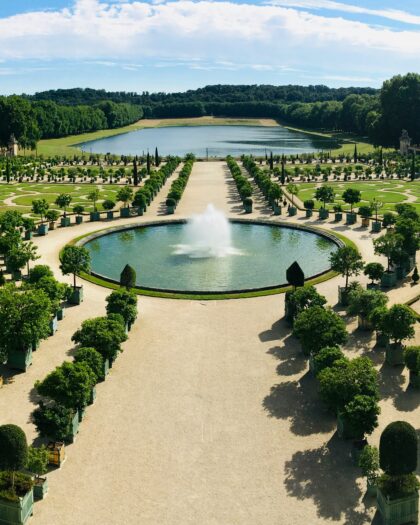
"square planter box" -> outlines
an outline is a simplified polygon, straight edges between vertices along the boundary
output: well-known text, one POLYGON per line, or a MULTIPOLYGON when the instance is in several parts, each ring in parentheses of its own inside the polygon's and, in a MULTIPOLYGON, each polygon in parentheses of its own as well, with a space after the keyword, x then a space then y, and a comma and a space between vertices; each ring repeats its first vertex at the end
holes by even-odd
POLYGON ((56 332, 58 328, 58 319, 56 314, 50 321, 50 335, 53 336, 56 332))
POLYGON ((79 411, 76 411, 73 417, 71 425, 71 430, 69 435, 67 436, 65 441, 69 443, 73 443, 76 435, 78 433, 79 429, 79 424, 81 420, 80 418, 79 411))
POLYGON ((0 498, 0 524, 8 525, 22 525, 26 524, 28 520, 33 513, 33 507, 34 499, 33 490, 30 490, 26 495, 15 502, 0 498))
POLYGON ((13 270, 12 273, 12 277, 14 281, 20 281, 22 278, 22 274, 21 270, 13 270))
POLYGON ((43 236, 47 235, 48 231, 49 228, 47 223, 43 223, 45 224, 40 224, 37 229, 37 232, 39 236, 43 236))
POLYGON ((144 211, 143 208, 139 207, 137 210, 138 217, 139 216, 143 216, 144 211))
POLYGON ((55 222, 50 222, 49 225, 49 229, 51 230, 55 230, 55 226, 56 226, 55 222))
POLYGON ((306 209, 305 214, 307 219, 308 218, 309 218, 313 216, 313 210, 311 209, 306 209))
POLYGON ((114 218, 114 212, 112 211, 107 211, 106 214, 107 220, 113 220, 114 218))
POLYGON ((95 402, 97 395, 96 386, 94 386, 91 392, 91 396, 89 400, 89 405, 91 405, 95 402))
POLYGON ((60 307, 57 312, 57 319, 60 321, 64 319, 65 315, 65 309, 64 307, 60 307))
POLYGON ((362 218, 362 227, 367 227, 365 228, 369 227, 369 225, 370 219, 368 218, 362 218))
POLYGON ((127 207, 125 207, 120 209, 120 217, 123 218, 129 218, 130 216, 130 209, 127 207))
POLYGON ((167 214, 174 214, 175 208, 175 206, 167 206, 167 214))
POLYGON ((377 490, 377 508, 382 518, 384 525, 401 525, 411 523, 418 523, 418 512, 419 496, 417 491, 411 495, 406 497, 393 500, 391 500, 383 494, 379 487, 377 490))
POLYGON ((346 223, 347 225, 351 225, 355 224, 357 220, 357 216, 356 213, 346 213, 346 223))
POLYGON ((26 230, 25 233, 25 237, 24 235, 25 240, 31 240, 33 236, 33 232, 29 230, 26 230))
POLYGON ((320 208, 319 211, 319 219, 321 220, 325 220, 329 218, 329 213, 328 209, 322 208, 320 208))
POLYGON ((346 287, 340 287, 339 285, 338 290, 338 301, 341 306, 348 306, 349 302, 349 289, 344 288, 346 287))
POLYGON ((381 222, 377 221, 373 221, 371 227, 372 225, 371 231, 374 233, 379 233, 381 231, 382 227, 382 226, 381 222))
POLYGON ((35 478, 34 483, 33 489, 34 499, 35 501, 39 501, 44 499, 48 491, 48 479, 45 477, 38 477, 40 478, 35 478))
POLYGON ((288 215, 291 216, 295 216, 297 213, 297 208, 293 206, 292 206, 290 207, 289 207, 288 211, 288 215))
POLYGON ((80 224, 83 223, 83 216, 81 215, 77 215, 76 218, 76 224, 80 224))
POLYGON ((377 495, 377 485, 376 481, 370 481, 368 478, 367 483, 367 495, 372 497, 376 497, 377 495))
POLYGON ((81 304, 82 301, 83 303, 83 286, 79 286, 81 287, 76 287, 76 289, 73 289, 72 293, 69 299, 69 303, 72 304, 77 305, 81 304))
POLYGON ((26 372, 27 368, 32 364, 32 347, 25 350, 13 350, 9 351, 8 355, 7 366, 12 369, 22 370, 22 371, 26 372))
POLYGON ((70 217, 65 216, 67 217, 62 217, 60 222, 61 226, 62 227, 66 227, 70 226, 71 222, 71 221, 70 217))
POLYGON ((392 366, 404 365, 404 346, 400 343, 389 343, 386 348, 386 363, 392 366))
POLYGON ((397 279, 396 273, 393 271, 389 272, 385 272, 382 277, 381 280, 381 287, 385 288, 389 288, 393 287, 396 283, 397 279))
POLYGON ((275 204, 273 206, 274 215, 277 216, 281 215, 281 207, 275 204))
POLYGON ((343 215, 341 212, 337 212, 336 214, 335 212, 335 222, 338 222, 342 221, 343 215))
POLYGON ((49 454, 49 464, 57 467, 61 467, 64 462, 66 458, 65 450, 65 446, 63 442, 49 442, 47 447, 49 454))
POLYGON ((98 212, 90 212, 90 221, 99 221, 100 219, 100 213, 98 212))
POLYGON ((253 204, 251 203, 243 203, 244 209, 245 209, 245 213, 252 213, 253 209, 253 204))

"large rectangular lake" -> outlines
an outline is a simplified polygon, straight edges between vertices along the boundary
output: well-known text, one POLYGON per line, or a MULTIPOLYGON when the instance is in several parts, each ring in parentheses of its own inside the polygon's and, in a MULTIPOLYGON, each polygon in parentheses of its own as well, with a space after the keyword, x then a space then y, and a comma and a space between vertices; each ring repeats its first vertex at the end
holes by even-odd
POLYGON ((273 152, 275 154, 298 154, 333 149, 338 146, 336 141, 308 134, 292 131, 280 126, 271 127, 255 126, 178 126, 143 129, 98 140, 91 141, 78 145, 86 152, 123 155, 140 155, 147 152, 153 153, 157 146, 160 155, 174 155, 183 156, 189 152, 193 153, 198 157, 216 157, 223 158, 230 154, 234 156, 239 156, 243 154, 252 154, 260 156, 273 152))

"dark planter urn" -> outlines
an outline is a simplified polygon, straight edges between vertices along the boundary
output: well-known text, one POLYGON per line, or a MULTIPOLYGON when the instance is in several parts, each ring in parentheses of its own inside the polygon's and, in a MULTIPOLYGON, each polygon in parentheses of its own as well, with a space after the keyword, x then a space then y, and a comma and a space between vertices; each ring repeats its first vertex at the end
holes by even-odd
POLYGON ((379 233, 381 231, 382 227, 382 226, 381 222, 377 221, 373 221, 371 225, 371 229, 372 233, 379 233))
POLYGON ((32 363, 32 346, 24 350, 19 350, 17 349, 9 350, 8 354, 7 365, 9 368, 23 371, 25 372, 32 363))
POLYGON ((288 209, 288 215, 291 216, 296 216, 297 212, 297 208, 294 206, 290 206, 288 209))
POLYGON ((329 218, 329 210, 325 208, 320 208, 319 211, 319 219, 321 220, 325 220, 329 218))
POLYGON ((342 221, 343 215, 341 212, 336 212, 335 215, 335 222, 339 222, 342 221))
POLYGON ((306 217, 307 218, 311 218, 313 215, 313 210, 311 209, 306 209, 305 213, 306 217))
POLYGON ((100 221, 100 212, 90 212, 90 221, 100 221))

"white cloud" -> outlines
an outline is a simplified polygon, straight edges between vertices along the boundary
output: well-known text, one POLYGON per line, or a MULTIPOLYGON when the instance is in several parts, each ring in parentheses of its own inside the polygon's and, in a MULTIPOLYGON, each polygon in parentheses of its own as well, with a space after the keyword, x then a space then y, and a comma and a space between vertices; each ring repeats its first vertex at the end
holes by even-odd
POLYGON ((289 7, 283 4, 305 6, 345 5, 325 0, 277 0, 283 5, 237 4, 229 1, 183 0, 168 2, 78 0, 72 9, 33 12, 0 19, 0 59, 59 59, 93 61, 107 65, 118 63, 129 67, 137 61, 155 61, 158 67, 223 68, 235 70, 239 65, 249 65, 258 71, 303 68, 307 63, 344 67, 352 61, 352 66, 377 69, 384 64, 401 63, 408 68, 415 68, 420 52, 420 32, 415 30, 396 31, 338 17, 325 17, 289 7))

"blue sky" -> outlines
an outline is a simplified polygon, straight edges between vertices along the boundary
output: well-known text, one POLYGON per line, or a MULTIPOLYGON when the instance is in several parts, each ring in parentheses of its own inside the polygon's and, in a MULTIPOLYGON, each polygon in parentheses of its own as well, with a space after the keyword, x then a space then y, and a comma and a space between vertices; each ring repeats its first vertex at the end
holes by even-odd
POLYGON ((209 0, 4 0, 0 2, 0 94, 29 93, 53 88, 88 87, 130 91, 175 91, 220 83, 324 84, 332 86, 380 86, 383 80, 395 74, 420 70, 420 0, 407 0, 397 3, 391 0, 270 0, 263 1, 209 0))

